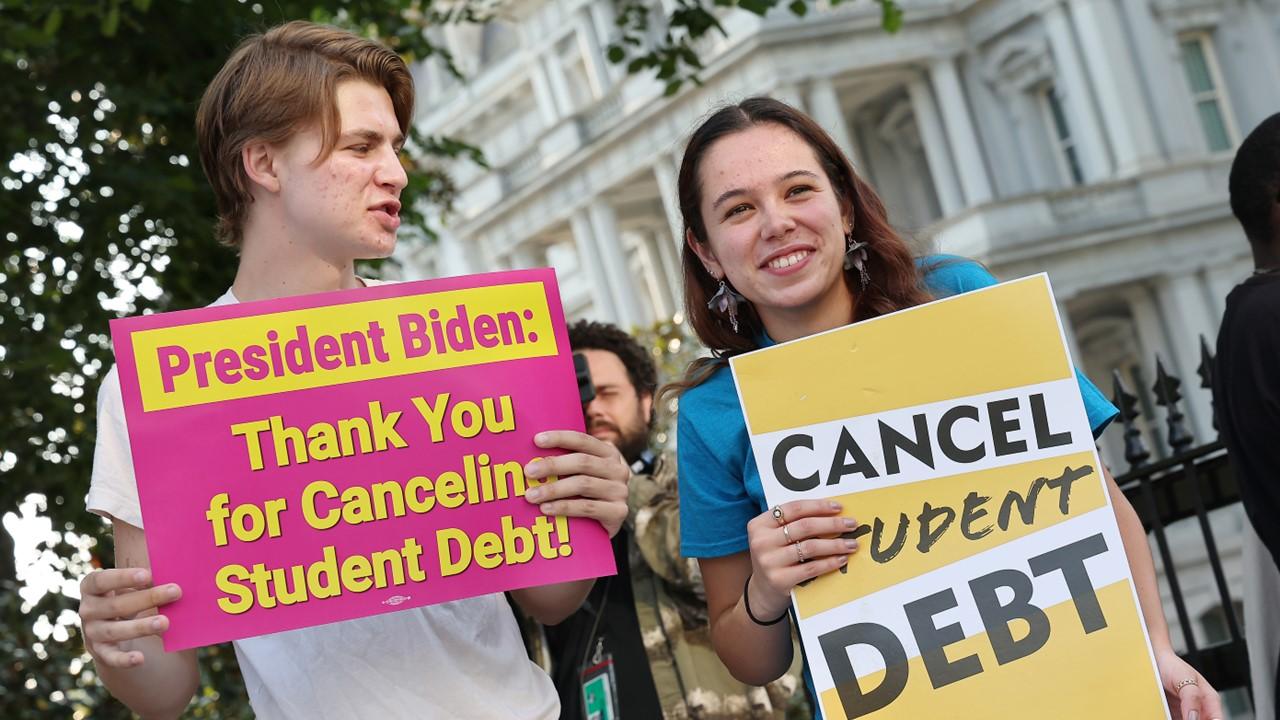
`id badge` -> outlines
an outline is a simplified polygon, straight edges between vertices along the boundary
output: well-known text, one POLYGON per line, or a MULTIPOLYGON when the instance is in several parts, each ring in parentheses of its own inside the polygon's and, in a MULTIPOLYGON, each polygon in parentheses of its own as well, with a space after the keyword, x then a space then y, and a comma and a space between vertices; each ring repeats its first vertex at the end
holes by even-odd
POLYGON ((603 651, 603 638, 597 644, 589 663, 581 672, 581 680, 584 716, 588 720, 619 720, 619 715, 617 705, 616 678, 611 654, 603 651))

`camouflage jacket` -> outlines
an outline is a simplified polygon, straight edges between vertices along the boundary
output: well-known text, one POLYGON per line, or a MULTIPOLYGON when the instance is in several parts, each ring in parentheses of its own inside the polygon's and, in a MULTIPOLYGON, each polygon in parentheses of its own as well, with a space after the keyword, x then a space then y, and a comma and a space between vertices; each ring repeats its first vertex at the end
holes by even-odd
POLYGON ((652 474, 633 474, 629 486, 629 513, 627 528, 632 534, 630 570, 638 620, 658 694, 666 720, 713 720, 745 718, 779 720, 811 717, 801 678, 801 661, 798 647, 790 671, 763 688, 746 685, 733 678, 711 646, 706 600, 698 563, 679 554, 680 523, 678 510, 676 462, 666 452, 655 460, 652 474))
MULTIPOLYGON (((624 529, 631 534, 629 568, 638 623, 664 720, 807 720, 812 717, 805 694, 801 672, 802 662, 798 645, 789 672, 763 688, 747 685, 735 680, 711 647, 708 611, 698 563, 680 556, 676 466, 673 458, 665 453, 656 459, 649 474, 633 473, 629 485, 629 516, 624 529)), ((555 677, 543 627, 516 610, 531 658, 555 677)))

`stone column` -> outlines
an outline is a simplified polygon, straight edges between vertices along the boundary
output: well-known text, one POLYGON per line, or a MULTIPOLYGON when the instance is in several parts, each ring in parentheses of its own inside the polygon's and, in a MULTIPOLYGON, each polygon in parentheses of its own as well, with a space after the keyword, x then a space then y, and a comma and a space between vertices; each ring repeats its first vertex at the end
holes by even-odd
POLYGON ((625 65, 608 62, 607 53, 607 47, 618 31, 616 14, 613 0, 596 0, 589 5, 589 10, 599 43, 606 49, 605 63, 608 73, 614 82, 622 81, 626 74, 626 69, 625 65))
POLYGON ((993 193, 985 162, 966 101, 964 91, 953 58, 941 58, 931 64, 930 73, 934 89, 937 94, 943 123, 949 140, 961 183, 968 206, 973 207, 993 200, 993 193))
POLYGON ((554 126, 560 120, 561 116, 557 101, 552 90, 546 65, 540 56, 535 56, 535 60, 529 68, 530 81, 540 114, 546 127, 554 126))
POLYGON ((1083 70, 1084 64, 1076 48, 1068 18, 1060 4, 1054 3, 1045 9, 1043 17, 1050 42, 1057 72, 1061 82, 1057 89, 1066 113, 1086 182, 1095 182, 1110 177, 1113 170, 1104 135, 1098 120, 1089 86, 1083 70))
POLYGON ((1160 154, 1144 96, 1127 49, 1128 42, 1123 33, 1119 15, 1110 0, 1070 0, 1071 14, 1090 78, 1097 94, 1098 102, 1115 157, 1117 175, 1131 175, 1160 160, 1160 154))
POLYGON ((1202 155, 1207 149, 1207 144, 1195 116, 1195 107, 1181 62, 1177 37, 1157 22, 1150 2, 1120 2, 1121 8, 1128 18, 1145 81, 1155 107, 1168 110, 1154 114, 1154 122, 1159 128, 1171 160, 1202 155))
POLYGON ((1215 338, 1218 318, 1211 315, 1207 303, 1208 293, 1196 271, 1188 271, 1162 277, 1156 287, 1157 297, 1165 317, 1170 319, 1169 328, 1173 354, 1179 377, 1183 380, 1182 391, 1186 401, 1183 406, 1192 423, 1197 440, 1201 442, 1213 439, 1211 399, 1209 392, 1199 387, 1200 379, 1196 371, 1200 363, 1199 337, 1215 338))
POLYGON ((590 288, 596 317, 604 321, 617 323, 619 319, 613 298, 608 289, 603 264, 587 209, 581 209, 574 212, 570 218, 570 224, 576 250, 580 259, 580 269, 586 275, 587 283, 590 288))
POLYGON ((589 8, 584 6, 578 12, 575 20, 577 40, 593 95, 597 99, 604 97, 610 90, 613 78, 609 75, 607 59, 589 8))
POLYGON ((661 154, 654 160, 653 171, 658 187, 673 245, 676 251, 676 257, 680 257, 685 241, 683 227, 683 220, 679 205, 678 192, 678 171, 675 163, 669 155, 661 154))
POLYGON ((638 256, 644 268, 643 277, 651 303, 650 321, 670 317, 673 312, 672 296, 661 258, 658 254, 658 249, 649 230, 645 229, 636 232, 638 256))
POLYGON ((682 292, 683 280, 680 257, 672 253, 672 248, 662 235, 662 230, 652 230, 645 233, 646 246, 651 256, 656 259, 655 268, 659 274, 660 284, 668 301, 669 309, 668 316, 683 309, 683 296, 682 292))
POLYGON ((830 78, 820 77, 813 80, 808 95, 808 104, 812 115, 845 153, 855 168, 860 168, 860 162, 857 157, 849 128, 839 101, 838 95, 830 78))
POLYGON ((576 110, 561 60, 553 46, 539 58, 547 75, 550 90, 561 118, 572 115, 576 110))
POLYGON ((618 324, 628 332, 632 327, 643 323, 646 318, 642 308, 641 297, 633 278, 625 248, 618 230, 615 211, 604 201, 597 198, 586 209, 604 273, 604 279, 612 298, 618 324))
POLYGON ((943 216, 950 216, 963 209, 964 203, 951 159, 948 142, 928 85, 923 77, 916 77, 909 82, 907 88, 919 129, 930 172, 943 216))

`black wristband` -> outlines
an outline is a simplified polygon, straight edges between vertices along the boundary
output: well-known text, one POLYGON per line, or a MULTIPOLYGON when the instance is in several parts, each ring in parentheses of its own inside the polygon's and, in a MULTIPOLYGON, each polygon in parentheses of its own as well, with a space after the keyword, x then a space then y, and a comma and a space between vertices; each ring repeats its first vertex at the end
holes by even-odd
POLYGON ((745 583, 742 597, 745 611, 751 621, 760 626, 769 626, 777 624, 788 617, 790 611, 784 611, 784 613, 775 619, 768 621, 762 621, 755 616, 750 607, 748 596, 749 583, 752 576, 750 572, 745 583))

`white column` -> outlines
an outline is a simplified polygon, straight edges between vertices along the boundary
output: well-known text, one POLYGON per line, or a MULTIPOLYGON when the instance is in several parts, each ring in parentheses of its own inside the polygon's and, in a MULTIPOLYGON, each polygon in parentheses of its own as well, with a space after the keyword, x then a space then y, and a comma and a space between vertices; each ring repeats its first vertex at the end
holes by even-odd
POLYGON ((545 126, 550 127, 555 125, 561 119, 561 114, 551 87, 548 73, 545 63, 536 56, 529 70, 531 84, 539 111, 545 126))
POLYGON ((608 289, 606 276, 590 218, 586 209, 580 209, 569 218, 575 246, 580 260, 580 268, 586 277, 587 283, 590 288, 596 316, 601 320, 616 323, 619 319, 613 298, 608 289))
POLYGON ((467 249, 468 245, 445 228, 439 232, 436 250, 436 268, 439 275, 447 277, 468 274, 474 272, 475 265, 470 257, 467 249))
POLYGON ((589 5, 589 9, 598 40, 602 47, 606 48, 605 62, 608 73, 615 83, 627 75, 625 65, 608 62, 607 53, 607 47, 617 32, 616 15, 613 0, 596 0, 589 5))
POLYGON ((808 95, 808 103, 811 114, 828 133, 849 159, 856 169, 861 165, 856 157, 851 135, 839 101, 838 95, 830 78, 820 77, 813 80, 808 95))
POLYGON ((679 311, 683 308, 683 275, 680 256, 673 253, 671 245, 663 238, 660 230, 655 230, 646 233, 647 246, 651 255, 656 259, 662 287, 669 302, 670 310, 669 315, 679 311))
POLYGON ((1204 136, 1199 127, 1189 86, 1182 68, 1177 38, 1156 20, 1151 2, 1120 2, 1121 8, 1128 18, 1144 75, 1143 80, 1150 91, 1155 107, 1167 110, 1155 114, 1154 122, 1160 128, 1170 160, 1200 155, 1206 152, 1207 146, 1204 136))
POLYGON ((554 46, 540 56, 540 61, 547 75, 552 96, 561 117, 572 115, 575 111, 572 93, 568 85, 562 62, 554 46))
POLYGON ((934 89, 937 94, 942 118, 950 143, 965 197, 970 207, 989 202, 993 197, 992 187, 965 97, 964 91, 953 58, 941 58, 931 64, 930 73, 934 89))
POLYGON ((608 63, 593 20, 588 7, 582 7, 575 18, 577 40, 593 95, 597 100, 607 94, 611 86, 612 81, 607 68, 608 63))
POLYGON ((1196 371, 1201 361, 1199 339, 1200 335, 1210 338, 1216 337, 1217 318, 1211 315, 1206 302, 1207 295, 1199 276, 1193 271, 1163 277, 1156 287, 1157 296, 1165 317, 1169 318, 1172 349, 1179 377, 1183 381, 1182 393, 1186 401, 1183 406, 1191 420, 1197 439, 1202 442, 1214 439, 1210 393, 1200 388, 1200 378, 1196 371))
POLYGON ((929 88, 923 77, 916 77, 909 82, 907 88, 919 129, 930 172, 943 216, 950 216, 964 208, 960 187, 957 181, 946 136, 929 88))
POLYGON ((616 213, 604 200, 596 199, 588 206, 587 211, 608 290, 611 294, 618 323, 622 328, 628 330, 644 321, 644 315, 641 309, 641 296, 633 280, 626 253, 617 226, 616 213))
MULTIPOLYGON (((1159 160, 1160 153, 1144 96, 1127 49, 1128 42, 1123 33, 1119 15, 1110 0, 1071 0, 1071 15, 1104 120, 1116 161, 1118 175, 1131 175, 1159 160)), ((1178 68, 1168 68, 1172 72, 1178 68)))
POLYGON ((685 243, 683 219, 679 204, 678 193, 678 173, 675 163, 667 154, 661 154, 654 160, 653 171, 658 187, 666 218, 677 257, 681 255, 685 243))
POLYGON ((1055 3, 1046 8, 1043 16, 1061 83, 1057 89, 1070 125, 1071 134, 1075 141, 1086 182, 1095 182, 1109 177, 1113 171, 1103 132, 1095 112, 1093 99, 1083 71, 1083 62, 1077 50, 1066 13, 1060 5, 1055 3))
POLYGON ((643 276, 652 304, 652 314, 649 320, 669 318, 673 313, 672 296, 664 267, 651 233, 647 229, 638 231, 638 254, 645 271, 643 276))

